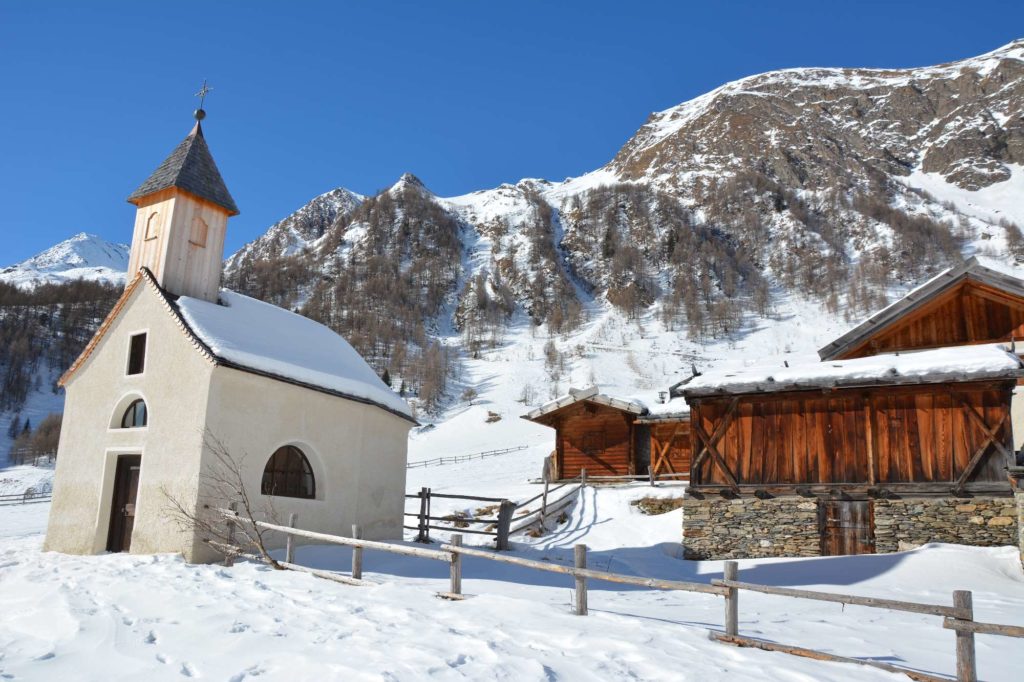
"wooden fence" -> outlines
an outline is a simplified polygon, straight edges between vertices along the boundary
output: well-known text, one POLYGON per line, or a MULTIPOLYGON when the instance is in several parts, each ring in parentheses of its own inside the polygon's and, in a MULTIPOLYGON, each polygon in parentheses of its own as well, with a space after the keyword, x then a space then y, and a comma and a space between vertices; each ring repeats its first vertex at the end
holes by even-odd
POLYGON ((418 468, 423 468, 431 466, 449 465, 477 459, 484 459, 520 451, 527 449, 530 446, 523 445, 500 449, 484 451, 470 454, 446 457, 440 457, 428 460, 413 462, 407 462, 407 469, 418 468))
POLYGON ((533 497, 518 503, 509 499, 433 492, 430 488, 424 487, 416 494, 407 494, 406 499, 419 499, 419 509, 417 513, 405 512, 405 517, 417 518, 417 526, 404 525, 404 529, 417 530, 416 542, 430 542, 430 530, 457 531, 467 533, 494 536, 498 551, 509 550, 509 535, 536 526, 543 528, 546 520, 569 505, 586 484, 586 473, 584 469, 580 477, 553 485, 545 480, 542 492, 533 497), (488 511, 497 511, 496 516, 475 517, 452 514, 441 516, 432 515, 432 498, 461 500, 487 504, 488 511), (572 487, 553 500, 548 498, 553 494, 567 487, 572 487), (539 505, 531 511, 529 506, 539 501, 539 505), (469 528, 472 524, 484 528, 469 528), (438 525, 440 521, 451 525, 438 525))
MULTIPOLYGON (((971 591, 954 591, 951 605, 911 602, 762 585, 740 581, 737 561, 725 561, 723 579, 713 579, 710 584, 634 576, 586 568, 587 548, 581 544, 574 546, 574 566, 568 566, 500 554, 487 550, 462 546, 462 535, 452 534, 450 542, 433 549, 362 539, 358 526, 353 526, 352 537, 346 538, 295 528, 296 516, 292 513, 287 526, 246 519, 233 510, 221 509, 229 524, 250 523, 267 530, 278 531, 288 536, 285 561, 279 563, 283 568, 307 572, 323 578, 350 585, 374 584, 363 580, 363 551, 371 550, 449 563, 449 590, 438 594, 444 598, 458 600, 465 599, 462 589, 462 557, 467 556, 514 565, 534 570, 568 575, 574 579, 574 613, 586 616, 588 612, 587 580, 592 580, 660 589, 722 596, 724 600, 723 632, 711 632, 712 639, 725 644, 756 648, 827 661, 850 663, 904 674, 915 680, 930 682, 948 682, 949 678, 897 666, 877 660, 853 658, 739 635, 739 592, 749 591, 778 596, 930 615, 944 618, 941 627, 955 631, 956 681, 961 682, 977 682, 975 634, 984 634, 1024 638, 1024 626, 983 623, 974 620, 971 591), (294 563, 293 536, 353 548, 351 574, 347 576, 336 572, 312 569, 294 563)), ((237 548, 211 543, 226 555, 225 563, 230 563, 237 556, 249 556, 237 548)))
POLYGON ((9 461, 12 465, 26 465, 41 466, 52 465, 55 461, 57 452, 55 450, 26 447, 24 448, 18 448, 10 450, 9 461))
POLYGON ((38 492, 28 488, 25 492, 18 494, 0 495, 0 506, 6 506, 20 504, 26 504, 50 501, 52 498, 52 493, 48 492, 38 492))

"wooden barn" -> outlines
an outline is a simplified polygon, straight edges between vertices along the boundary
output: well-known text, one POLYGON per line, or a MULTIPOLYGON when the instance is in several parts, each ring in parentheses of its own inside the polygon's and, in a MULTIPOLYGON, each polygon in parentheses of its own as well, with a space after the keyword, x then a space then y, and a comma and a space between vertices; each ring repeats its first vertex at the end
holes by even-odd
POLYGON ((683 474, 689 471, 690 442, 688 409, 681 399, 648 407, 644 402, 634 399, 615 398, 602 393, 595 386, 585 389, 570 389, 569 393, 526 414, 523 418, 555 429, 554 476, 559 479, 575 478, 585 468, 589 476, 637 476, 683 474))
POLYGON ((684 543, 694 557, 852 554, 894 550, 903 545, 932 541, 963 542, 967 544, 1012 544, 1016 520, 1007 509, 1013 504, 1008 468, 1016 466, 1010 412, 1013 389, 1024 373, 1021 361, 1005 344, 988 344, 817 363, 800 367, 775 367, 703 374, 676 388, 691 406, 693 458, 691 467, 689 517, 710 517, 684 530, 684 543), (715 529, 746 529, 745 538, 719 536, 715 529), (749 514, 744 511, 744 499, 751 501, 749 514))

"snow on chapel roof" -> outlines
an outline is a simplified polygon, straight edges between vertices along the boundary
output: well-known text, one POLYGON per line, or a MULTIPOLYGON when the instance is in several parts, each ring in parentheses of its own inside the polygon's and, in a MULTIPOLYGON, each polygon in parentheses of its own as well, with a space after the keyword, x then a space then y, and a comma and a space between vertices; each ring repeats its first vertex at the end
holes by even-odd
POLYGON ((855 359, 802 364, 789 367, 772 366, 750 367, 737 370, 718 370, 695 376, 677 389, 686 398, 710 395, 764 393, 794 390, 880 385, 914 384, 1016 378, 1023 376, 1021 360, 1006 348, 1007 344, 993 344, 951 347, 930 350, 885 354, 855 359))
POLYGON ((412 420, 410 406, 385 384, 347 341, 326 326, 290 311, 228 290, 220 290, 221 305, 183 295, 172 303, 189 328, 217 359, 227 364, 337 393, 350 398, 375 404, 412 420))

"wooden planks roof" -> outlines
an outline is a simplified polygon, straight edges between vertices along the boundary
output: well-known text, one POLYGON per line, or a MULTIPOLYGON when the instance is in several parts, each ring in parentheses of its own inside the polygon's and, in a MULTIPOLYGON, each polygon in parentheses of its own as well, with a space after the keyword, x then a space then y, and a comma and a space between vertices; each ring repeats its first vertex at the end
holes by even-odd
POLYGON ((646 414, 647 408, 639 402, 616 398, 600 393, 597 385, 584 389, 570 388, 568 393, 527 413, 522 418, 531 421, 536 421, 581 401, 585 401, 603 405, 636 415, 646 414))

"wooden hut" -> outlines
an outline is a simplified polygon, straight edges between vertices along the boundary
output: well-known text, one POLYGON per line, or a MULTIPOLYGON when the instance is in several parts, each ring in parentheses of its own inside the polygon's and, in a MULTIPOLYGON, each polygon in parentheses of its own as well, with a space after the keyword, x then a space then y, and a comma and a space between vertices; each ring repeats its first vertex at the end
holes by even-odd
POLYGON ((679 399, 650 407, 641 400, 617 398, 602 393, 595 386, 585 389, 570 389, 568 394, 539 407, 522 418, 556 429, 554 476, 559 479, 575 478, 585 468, 589 476, 637 476, 686 474, 689 470, 690 449, 689 414, 685 401, 679 399))
POLYGON ((866 553, 895 550, 904 545, 933 541, 962 542, 966 544, 1012 544, 1015 531, 1008 468, 1015 465, 1010 417, 1011 392, 1023 374, 1019 358, 1002 343, 816 363, 801 367, 774 367, 703 374, 674 389, 691 405, 693 457, 683 542, 692 558, 866 553))

